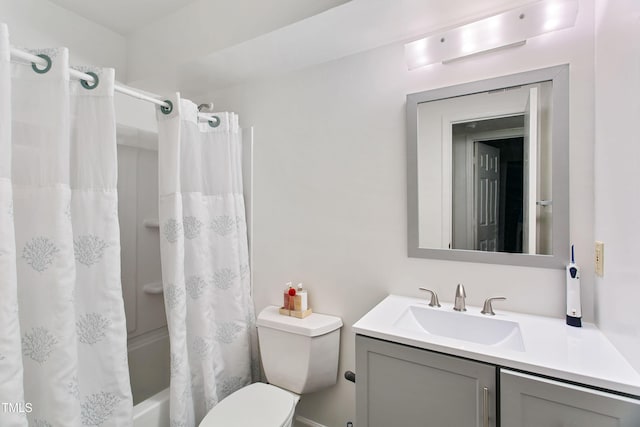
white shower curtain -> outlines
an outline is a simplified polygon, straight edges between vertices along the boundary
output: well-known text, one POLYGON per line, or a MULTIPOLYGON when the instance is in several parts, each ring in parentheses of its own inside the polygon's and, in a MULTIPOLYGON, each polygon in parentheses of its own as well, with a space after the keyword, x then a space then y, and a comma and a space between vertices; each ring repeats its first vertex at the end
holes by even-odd
POLYGON ((0 290, 0 402, 9 403, 0 408, 0 426, 42 426, 131 426, 132 402, 128 375, 125 320, 120 281, 120 252, 116 186, 117 174, 114 108, 113 103, 114 69, 81 69, 99 76, 98 86, 85 88, 76 80, 69 80, 68 52, 65 48, 30 51, 34 54, 46 54, 51 60, 50 70, 37 72, 45 67, 9 62, 9 44, 7 27, 0 24, 0 290))
POLYGON ((176 95, 170 99, 174 110, 167 115, 158 110, 159 130, 159 166, 161 246, 163 283, 171 346, 171 389, 170 410, 172 427, 197 425, 206 413, 222 399, 234 391, 251 382, 257 375, 256 337, 253 303, 251 298, 245 214, 242 184, 241 155, 241 139, 237 116, 232 113, 215 114, 220 120, 219 126, 213 128, 206 122, 197 123, 197 105, 176 95))

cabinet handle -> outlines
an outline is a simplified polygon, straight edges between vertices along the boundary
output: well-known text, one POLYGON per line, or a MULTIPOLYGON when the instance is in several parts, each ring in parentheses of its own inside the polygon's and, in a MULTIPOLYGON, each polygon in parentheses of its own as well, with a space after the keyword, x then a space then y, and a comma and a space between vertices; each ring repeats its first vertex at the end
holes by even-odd
POLYGON ((487 387, 483 387, 483 427, 489 427, 489 390, 487 387))

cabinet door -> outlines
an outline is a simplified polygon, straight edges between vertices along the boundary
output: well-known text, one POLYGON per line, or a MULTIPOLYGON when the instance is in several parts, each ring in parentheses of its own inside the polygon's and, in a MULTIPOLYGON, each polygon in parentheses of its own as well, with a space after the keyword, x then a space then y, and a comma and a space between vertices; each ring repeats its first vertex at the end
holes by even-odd
POLYGON ((501 425, 507 427, 640 427, 640 401, 608 393, 502 369, 500 375, 501 425))
POLYGON ((495 427, 495 392, 496 370, 494 366, 449 356, 411 347, 365 337, 358 335, 356 339, 356 419, 358 427, 419 427, 495 427), (487 419, 485 424, 485 410, 487 419))

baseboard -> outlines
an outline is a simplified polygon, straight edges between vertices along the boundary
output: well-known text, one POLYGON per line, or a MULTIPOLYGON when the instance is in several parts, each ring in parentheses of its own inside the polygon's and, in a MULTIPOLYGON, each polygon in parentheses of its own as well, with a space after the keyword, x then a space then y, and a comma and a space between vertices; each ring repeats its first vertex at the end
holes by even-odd
POLYGON ((297 416, 296 415, 295 420, 297 424, 306 426, 311 427, 327 427, 323 425, 311 420, 301 416, 297 416))

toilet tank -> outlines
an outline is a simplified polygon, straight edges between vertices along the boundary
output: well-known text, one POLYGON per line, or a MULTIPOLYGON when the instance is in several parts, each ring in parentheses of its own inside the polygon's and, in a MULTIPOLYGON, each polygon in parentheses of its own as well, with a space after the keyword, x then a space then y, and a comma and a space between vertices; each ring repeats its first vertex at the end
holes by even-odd
POLYGON ((303 319, 281 315, 277 306, 269 306, 260 312, 257 322, 261 358, 266 376, 269 383, 298 394, 314 392, 333 385, 337 382, 341 319, 334 316, 314 313, 303 319))

